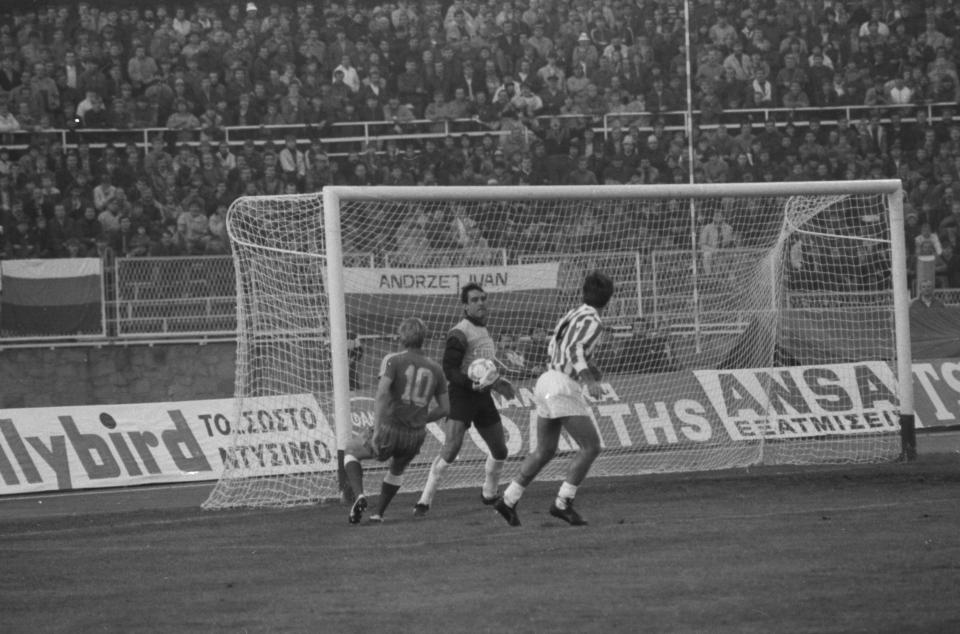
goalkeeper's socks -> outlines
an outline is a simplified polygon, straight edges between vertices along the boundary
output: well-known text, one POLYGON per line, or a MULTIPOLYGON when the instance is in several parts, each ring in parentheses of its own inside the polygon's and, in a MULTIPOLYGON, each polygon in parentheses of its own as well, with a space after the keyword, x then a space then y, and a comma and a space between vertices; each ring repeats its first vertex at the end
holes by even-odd
POLYGON ((482 489, 483 496, 489 499, 496 497, 499 486, 499 480, 504 464, 504 460, 497 460, 488 455, 485 464, 485 480, 482 489))
POLYGON ((577 486, 564 481, 561 486, 556 499, 555 504, 558 509, 563 510, 567 508, 568 501, 572 502, 576 495, 577 490, 577 486))
POLYGON ((513 507, 518 503, 524 493, 525 487, 514 480, 506 488, 503 495, 503 500, 508 506, 513 507))
POLYGON ((443 459, 442 456, 438 456, 433 463, 430 470, 426 484, 420 498, 419 503, 428 506, 430 506, 444 472, 449 468, 450 464, 443 459))
POLYGON ((349 484, 355 498, 363 494, 363 477, 361 464, 357 458, 352 455, 347 454, 344 459, 344 470, 349 484))

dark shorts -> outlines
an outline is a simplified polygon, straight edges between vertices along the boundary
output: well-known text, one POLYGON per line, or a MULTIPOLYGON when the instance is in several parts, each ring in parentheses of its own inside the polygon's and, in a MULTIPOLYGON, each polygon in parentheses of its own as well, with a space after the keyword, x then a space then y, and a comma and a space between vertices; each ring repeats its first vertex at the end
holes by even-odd
POLYGON ((401 463, 408 462, 418 454, 424 442, 427 433, 426 428, 414 429, 407 427, 388 424, 382 424, 375 443, 371 427, 370 435, 365 439, 365 443, 374 455, 375 459, 382 462, 392 458, 401 463))
POLYGON ((449 389, 450 407, 449 419, 465 422, 469 428, 471 423, 477 427, 486 427, 499 423, 501 418, 489 390, 478 392, 461 388, 451 385, 449 389))

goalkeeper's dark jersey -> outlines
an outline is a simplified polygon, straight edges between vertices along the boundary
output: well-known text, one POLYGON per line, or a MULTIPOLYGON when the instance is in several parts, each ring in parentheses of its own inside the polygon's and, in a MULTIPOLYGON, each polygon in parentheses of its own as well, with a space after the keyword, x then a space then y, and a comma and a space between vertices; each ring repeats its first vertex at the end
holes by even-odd
POLYGON ((471 363, 478 358, 496 359, 496 346, 486 327, 477 325, 465 317, 451 329, 447 336, 443 362, 446 377, 450 385, 472 393, 472 382, 467 376, 467 371, 471 363))
POLYGON ((447 392, 447 383, 440 365, 419 351, 408 350, 388 355, 383 359, 379 375, 391 378, 390 396, 391 408, 389 415, 389 424, 417 429, 425 427, 431 400, 447 392))

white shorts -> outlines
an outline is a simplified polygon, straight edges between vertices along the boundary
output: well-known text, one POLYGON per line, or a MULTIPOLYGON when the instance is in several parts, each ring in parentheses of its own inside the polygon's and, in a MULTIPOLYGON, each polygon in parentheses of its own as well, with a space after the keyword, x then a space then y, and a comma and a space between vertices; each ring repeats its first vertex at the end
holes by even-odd
POLYGON ((578 416, 591 417, 591 410, 584 396, 582 386, 575 380, 563 373, 553 370, 549 370, 539 377, 535 386, 534 393, 537 415, 543 418, 557 418, 578 416))

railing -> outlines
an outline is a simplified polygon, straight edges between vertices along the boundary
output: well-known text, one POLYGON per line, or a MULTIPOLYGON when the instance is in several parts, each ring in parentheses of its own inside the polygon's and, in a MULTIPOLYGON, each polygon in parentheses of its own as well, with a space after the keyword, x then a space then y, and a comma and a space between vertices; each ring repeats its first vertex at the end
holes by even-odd
MULTIPOLYGON (((826 107, 786 108, 760 108, 725 110, 717 115, 718 123, 697 122, 702 113, 695 110, 692 114, 698 128, 706 130, 716 129, 721 122, 730 129, 738 128, 741 123, 750 121, 755 127, 772 118, 779 128, 790 124, 806 128, 814 118, 825 126, 835 125, 842 119, 849 121, 851 126, 876 112, 880 113, 880 123, 888 123, 892 113, 899 113, 903 122, 907 123, 916 121, 915 112, 923 109, 929 121, 940 121, 947 110, 953 113, 959 108, 956 102, 939 102, 910 105, 853 105, 826 107)), ((654 119, 662 119, 666 131, 686 130, 687 111, 671 111, 661 113, 637 112, 617 112, 605 114, 602 119, 602 127, 596 130, 605 134, 616 127, 638 125, 641 131, 651 130, 654 119)))
POLYGON ((203 256, 167 258, 120 258, 116 260, 112 309, 113 320, 117 337, 165 336, 230 335, 236 332, 236 295, 233 263, 231 256, 203 256))
POLYGON ((482 266, 506 266, 508 262, 508 255, 505 249, 475 247, 463 249, 426 249, 415 251, 394 251, 384 253, 384 267, 389 268, 420 268, 443 267, 482 266))
MULTIPOLYGON (((103 310, 106 325, 102 332, 52 336, 39 336, 6 332, 0 334, 0 348, 22 346, 48 346, 145 341, 232 339, 236 332, 236 282, 231 256, 202 256, 198 257, 120 258, 103 270, 103 310)), ((618 294, 605 313, 611 325, 627 325, 641 317, 655 327, 678 334, 689 333, 695 326, 701 334, 719 334, 742 330, 745 313, 730 314, 731 297, 744 292, 723 271, 732 273, 735 280, 745 279, 736 270, 745 262, 756 262, 756 249, 726 249, 718 273, 693 276, 690 250, 655 250, 649 253, 621 252, 549 254, 521 254, 508 261, 520 263, 559 262, 558 303, 565 306, 579 297, 579 283, 586 271, 601 267, 615 279, 618 294), (700 323, 692 326, 695 311, 700 323)), ((796 309, 847 306, 889 302, 889 292, 828 294, 804 292, 792 293, 788 304, 796 309)), ((403 267, 400 254, 347 253, 345 259, 349 266, 374 268, 378 266, 403 267)), ((429 254, 436 259, 420 266, 461 266, 464 261, 450 250, 429 254)), ((947 305, 960 305, 960 289, 936 289, 935 294, 947 305)), ((508 254, 501 249, 490 249, 489 265, 506 265, 508 254)))
POLYGON ((561 296, 557 299, 561 306, 579 301, 580 284, 586 274, 593 270, 602 270, 608 273, 615 282, 617 291, 605 313, 607 319, 615 324, 624 323, 632 323, 643 311, 641 286, 643 282, 643 273, 646 257, 637 252, 609 251, 605 252, 558 254, 554 253, 518 254, 517 264, 529 264, 549 262, 560 262, 558 285, 561 296))
MULTIPOLYGON (((399 125, 392 121, 337 122, 330 125, 329 132, 321 136, 318 129, 310 124, 243 126, 226 126, 217 130, 218 137, 234 147, 242 146, 247 140, 253 140, 257 146, 274 145, 287 134, 294 134, 300 144, 320 140, 329 156, 341 156, 392 140, 398 142, 455 136, 481 137, 486 135, 505 136, 510 133, 487 125, 475 118, 447 120, 420 119, 399 125)), ((889 121, 889 114, 896 111, 904 114, 903 122, 914 121, 913 113, 923 109, 930 121, 939 121, 946 110, 956 110, 958 106, 954 101, 900 106, 883 105, 879 106, 853 105, 822 108, 773 108, 729 110, 719 114, 718 119, 731 127, 751 118, 755 125, 773 116, 779 127, 791 122, 804 127, 812 117, 827 125, 835 124, 841 117, 855 122, 875 111, 879 111, 883 122, 889 121)), ((107 144, 122 145, 132 143, 145 152, 150 146, 150 140, 159 135, 193 146, 199 145, 202 139, 210 137, 209 132, 202 130, 171 130, 165 127, 131 129, 53 129, 6 132, 0 135, 0 143, 16 153, 27 149, 38 134, 56 140, 63 149, 74 148, 85 142, 92 148, 104 148, 107 144)), ((642 131, 651 131, 655 119, 663 119, 667 130, 686 130, 688 115, 698 122, 702 112, 696 110, 691 113, 684 111, 623 113, 617 112, 600 115, 558 115, 563 120, 577 120, 605 136, 616 127, 635 125, 642 131)), ((696 123, 702 129, 716 128, 717 123, 696 123)), ((541 124, 551 119, 553 114, 535 117, 541 124)))
POLYGON ((709 320, 724 315, 729 312, 726 305, 732 298, 743 293, 744 289, 738 287, 746 278, 747 268, 755 267, 758 257, 765 251, 758 249, 738 248, 720 250, 715 254, 711 272, 706 272, 700 266, 695 276, 691 250, 655 250, 651 252, 644 268, 647 274, 641 281, 641 287, 645 292, 642 304, 646 312, 655 315, 659 320, 676 318, 687 321, 694 312, 699 312, 701 319, 709 320))
MULTIPOLYGON (((331 124, 331 133, 321 137, 315 127, 307 124, 284 125, 226 126, 217 130, 221 138, 233 147, 242 146, 249 140, 258 146, 276 146, 288 134, 294 134, 300 144, 319 139, 330 156, 343 156, 381 141, 391 140, 400 141, 465 135, 473 137, 489 135, 500 136, 508 132, 491 129, 475 119, 437 120, 422 119, 403 124, 399 133, 395 123, 387 121, 344 122, 331 124)), ((0 134, 0 140, 6 148, 16 151, 26 150, 38 135, 54 139, 64 148, 75 148, 84 142, 96 150, 111 145, 118 146, 132 143, 145 152, 150 146, 151 140, 158 136, 192 146, 198 146, 202 140, 211 138, 208 130, 171 130, 165 127, 131 129, 59 129, 11 131, 0 134)))

